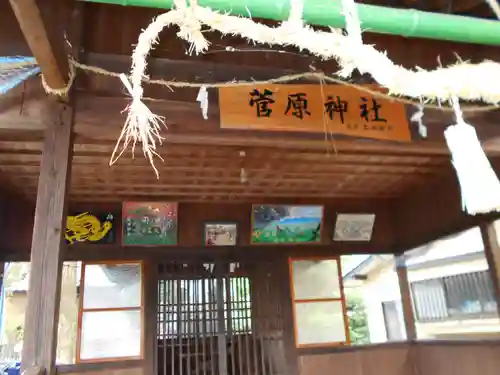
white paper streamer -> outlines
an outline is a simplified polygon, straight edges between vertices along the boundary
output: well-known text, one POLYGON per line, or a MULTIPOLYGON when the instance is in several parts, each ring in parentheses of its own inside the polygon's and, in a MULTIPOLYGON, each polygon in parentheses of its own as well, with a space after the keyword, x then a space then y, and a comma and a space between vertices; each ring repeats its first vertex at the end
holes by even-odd
POLYGON ((197 96, 196 101, 200 103, 200 107, 202 112, 202 115, 205 120, 208 120, 208 108, 209 104, 208 97, 208 92, 206 86, 202 86, 198 92, 197 96))
POLYGON ((417 111, 413 113, 410 120, 411 122, 415 122, 417 124, 419 133, 422 138, 427 138, 427 128, 424 124, 423 121, 424 111, 424 107, 423 105, 419 105, 415 107, 417 107, 417 111))

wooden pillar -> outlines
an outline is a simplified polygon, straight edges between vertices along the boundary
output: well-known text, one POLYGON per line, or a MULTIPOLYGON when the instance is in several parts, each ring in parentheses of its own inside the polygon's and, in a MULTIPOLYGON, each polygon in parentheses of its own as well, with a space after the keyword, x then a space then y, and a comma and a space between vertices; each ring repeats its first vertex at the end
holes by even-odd
POLYGON ((495 297, 497 304, 498 314, 500 317, 500 246, 498 237, 500 234, 500 221, 495 224, 495 222, 484 223, 480 225, 480 227, 484 245, 485 256, 487 260, 495 297))
POLYGON ((410 285, 408 281, 407 269, 406 264, 406 259, 404 255, 396 256, 396 267, 399 283, 403 312, 406 333, 406 337, 408 341, 414 341, 417 339, 415 321, 411 296, 410 285))
POLYGON ((148 259, 143 262, 143 269, 144 274, 142 279, 144 284, 144 317, 143 326, 144 332, 143 336, 144 340, 143 346, 144 350, 144 360, 143 364, 144 374, 157 374, 157 350, 156 341, 158 340, 157 335, 158 294, 158 265, 155 261, 148 259))
POLYGON ((72 140, 73 112, 70 106, 64 103, 57 102, 52 98, 47 100, 46 111, 44 118, 46 129, 38 186, 31 252, 31 264, 22 356, 22 369, 37 367, 47 370, 47 374, 54 374, 60 299, 63 253, 65 249, 64 240, 66 217, 66 194, 68 189, 71 166, 73 144, 72 140))

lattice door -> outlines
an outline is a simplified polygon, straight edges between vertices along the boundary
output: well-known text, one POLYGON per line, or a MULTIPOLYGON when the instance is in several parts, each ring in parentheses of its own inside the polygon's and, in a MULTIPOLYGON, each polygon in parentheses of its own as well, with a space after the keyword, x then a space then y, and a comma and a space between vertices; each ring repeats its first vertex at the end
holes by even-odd
POLYGON ((285 366, 282 334, 281 303, 270 273, 261 272, 272 267, 243 267, 236 263, 181 263, 171 262, 159 265, 157 333, 157 369, 159 375, 272 375, 284 373, 285 366))

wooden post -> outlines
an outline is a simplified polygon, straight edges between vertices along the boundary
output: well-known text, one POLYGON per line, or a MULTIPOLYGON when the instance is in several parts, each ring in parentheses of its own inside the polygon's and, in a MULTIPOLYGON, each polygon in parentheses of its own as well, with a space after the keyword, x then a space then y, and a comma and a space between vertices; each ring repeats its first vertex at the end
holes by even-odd
POLYGON ((143 262, 143 270, 144 274, 142 279, 144 284, 144 313, 143 324, 144 330, 143 339, 144 357, 143 368, 144 374, 157 374, 157 351, 155 342, 157 341, 157 325, 158 303, 158 265, 155 261, 148 259, 143 262))
POLYGON ((44 120, 46 124, 46 131, 41 162, 36 205, 31 252, 31 264, 28 299, 26 312, 22 360, 22 370, 33 367, 39 367, 45 370, 47 374, 53 374, 55 369, 55 362, 61 286, 61 280, 64 245, 64 237, 66 218, 66 195, 69 185, 73 144, 72 140, 73 114, 72 108, 63 103, 48 100, 44 120))
POLYGON ((399 283, 403 312, 406 333, 406 337, 407 341, 414 341, 417 339, 415 321, 413 310, 410 287, 408 280, 407 269, 406 264, 406 260, 404 255, 400 255, 395 257, 396 263, 396 267, 399 283))
MULTIPOLYGON (((62 265, 65 251, 64 236, 66 225, 66 197, 70 181, 73 147, 74 103, 74 84, 64 103, 51 98, 47 100, 43 120, 46 130, 40 167, 31 252, 31 265, 27 306, 26 311, 21 370, 37 369, 50 375, 55 373, 55 368, 62 275, 62 265)), ((50 87, 59 88, 67 84, 68 63, 66 46, 64 42, 62 27, 54 31, 54 22, 68 22, 69 35, 73 56, 79 57, 83 27, 83 5, 79 3, 71 7, 72 11, 70 19, 59 20, 53 17, 52 11, 62 4, 53 4, 43 12, 36 0, 11 0, 11 4, 26 39, 50 87)))
POLYGON ((500 222, 496 224, 496 222, 482 223, 480 227, 484 245, 485 256, 487 260, 492 283, 499 316, 500 316, 500 247, 498 235, 500 235, 500 222))

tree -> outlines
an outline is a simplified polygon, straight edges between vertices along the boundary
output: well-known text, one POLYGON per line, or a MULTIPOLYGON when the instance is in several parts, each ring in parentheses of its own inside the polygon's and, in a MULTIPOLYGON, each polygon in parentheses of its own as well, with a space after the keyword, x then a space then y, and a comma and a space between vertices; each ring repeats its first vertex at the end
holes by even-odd
POLYGON ((362 344, 366 344, 370 343, 369 331, 366 313, 362 299, 360 296, 354 294, 347 296, 346 301, 347 303, 348 321, 351 343, 357 345, 362 344))
POLYGON ((288 216, 289 212, 288 211, 288 207, 278 205, 274 206, 268 205, 256 205, 253 209, 253 218, 255 223, 266 223, 273 220, 276 220, 282 217, 288 216))

